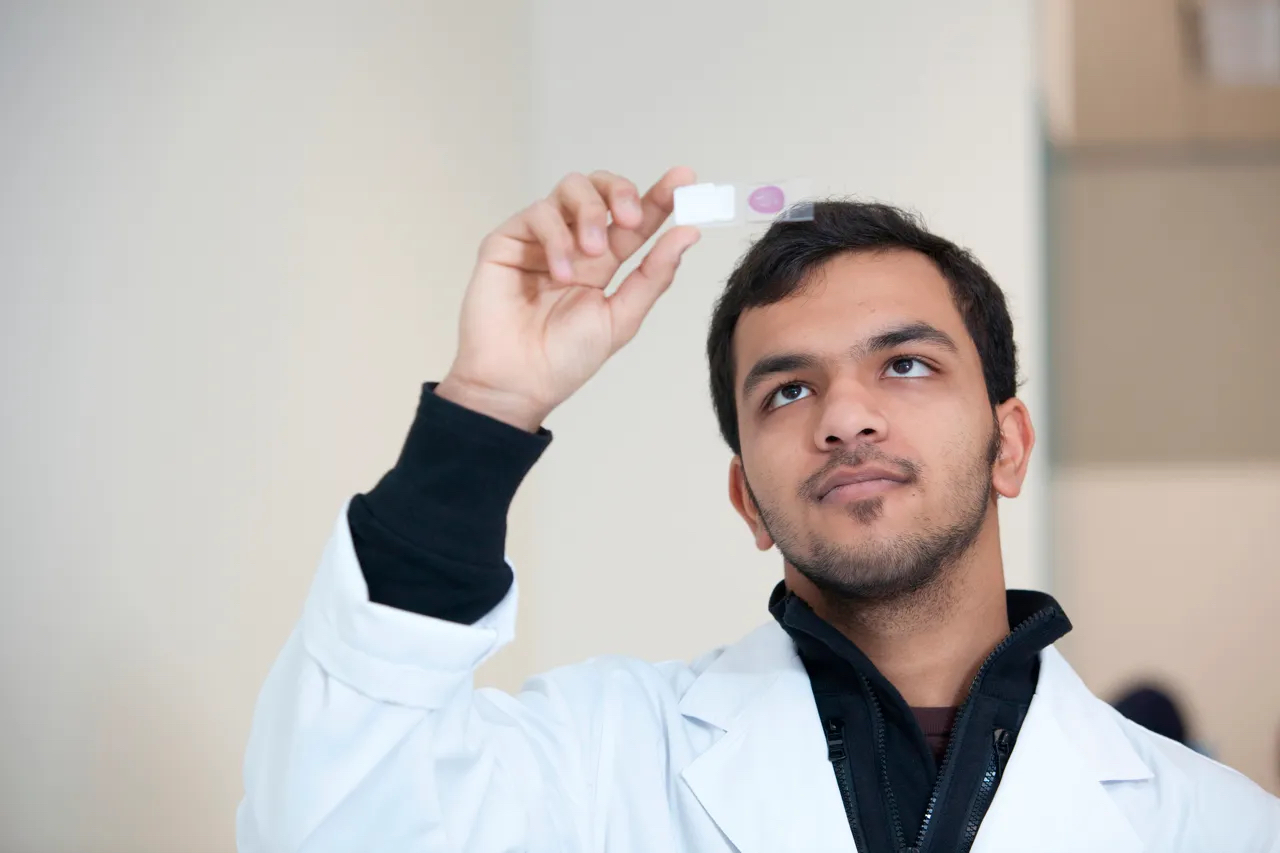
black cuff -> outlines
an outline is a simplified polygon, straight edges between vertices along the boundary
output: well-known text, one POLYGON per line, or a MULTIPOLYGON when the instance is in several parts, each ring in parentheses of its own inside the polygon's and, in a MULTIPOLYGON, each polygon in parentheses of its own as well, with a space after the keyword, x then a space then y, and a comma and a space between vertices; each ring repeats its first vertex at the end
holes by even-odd
POLYGON ((518 486, 553 438, 544 428, 534 435, 436 396, 433 382, 424 387, 417 413, 397 463, 368 494, 354 497, 347 518, 372 601, 429 616, 470 624, 493 608, 508 591, 513 578, 504 558, 507 513, 518 486))

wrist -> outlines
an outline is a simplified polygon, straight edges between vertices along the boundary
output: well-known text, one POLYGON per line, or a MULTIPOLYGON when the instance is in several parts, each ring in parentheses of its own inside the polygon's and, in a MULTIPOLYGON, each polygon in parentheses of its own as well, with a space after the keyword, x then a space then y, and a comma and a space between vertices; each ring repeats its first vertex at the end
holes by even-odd
POLYGON ((451 372, 442 379, 435 389, 436 395, 451 402, 478 413, 531 433, 536 433, 548 413, 521 395, 497 389, 457 376, 451 372))

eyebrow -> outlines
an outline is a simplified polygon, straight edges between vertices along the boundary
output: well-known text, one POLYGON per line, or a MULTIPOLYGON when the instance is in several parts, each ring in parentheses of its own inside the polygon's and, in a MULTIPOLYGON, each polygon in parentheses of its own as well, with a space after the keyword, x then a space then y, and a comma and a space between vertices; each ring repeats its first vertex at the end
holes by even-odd
POLYGON ((888 329, 852 347, 849 352, 850 358, 856 361, 877 353, 896 348, 908 343, 927 343, 936 345, 954 354, 958 354, 959 350, 954 340, 946 333, 927 323, 915 322, 888 329))
POLYGON ((769 376, 777 374, 817 368, 821 363, 821 359, 814 355, 806 353, 781 353, 762 358, 755 363, 745 377, 742 391, 744 399, 748 398, 756 388, 765 382, 769 376))
MULTIPOLYGON (((848 351, 850 360, 859 361, 877 353, 893 349, 908 343, 929 343, 956 354, 960 351, 952 337, 928 323, 916 322, 887 329, 851 347, 848 351)), ((814 354, 802 352, 785 352, 764 357, 755 363, 744 378, 742 393, 745 400, 771 375, 819 368, 824 360, 814 354)))

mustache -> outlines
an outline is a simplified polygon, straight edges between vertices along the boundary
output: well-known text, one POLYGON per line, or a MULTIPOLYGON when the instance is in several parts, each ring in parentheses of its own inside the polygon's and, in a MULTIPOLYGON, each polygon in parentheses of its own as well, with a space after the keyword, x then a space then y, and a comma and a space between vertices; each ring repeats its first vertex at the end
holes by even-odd
POLYGON ((824 465, 801 484, 799 492, 802 499, 816 501, 821 497, 820 492, 823 482, 834 472, 839 469, 873 463, 893 470, 903 476, 905 482, 909 484, 916 482, 920 474, 920 465, 905 458, 891 456, 870 445, 861 445, 856 448, 833 451, 824 465))

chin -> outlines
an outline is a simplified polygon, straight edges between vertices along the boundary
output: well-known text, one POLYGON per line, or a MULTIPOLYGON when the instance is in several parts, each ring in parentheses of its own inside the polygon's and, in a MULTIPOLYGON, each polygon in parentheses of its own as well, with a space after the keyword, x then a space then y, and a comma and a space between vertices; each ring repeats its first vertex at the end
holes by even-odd
POLYGON ((885 500, 882 495, 861 500, 846 502, 838 506, 843 515, 863 526, 880 526, 885 519, 885 500))
POLYGON ((820 553, 818 563, 793 564, 799 572, 827 595, 848 601, 879 602, 896 599, 926 587, 939 575, 940 566, 905 562, 891 549, 860 548, 848 549, 842 553, 820 553))

